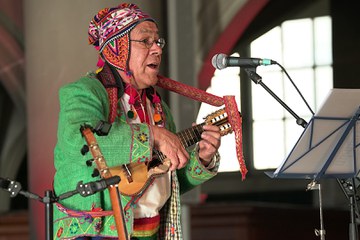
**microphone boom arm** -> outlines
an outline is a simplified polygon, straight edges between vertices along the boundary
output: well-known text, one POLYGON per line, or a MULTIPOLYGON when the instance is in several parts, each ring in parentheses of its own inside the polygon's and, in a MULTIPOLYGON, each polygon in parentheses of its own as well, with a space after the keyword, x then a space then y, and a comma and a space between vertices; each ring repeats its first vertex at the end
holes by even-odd
POLYGON ((274 98, 293 116, 296 120, 296 123, 304 128, 307 126, 307 122, 302 118, 301 118, 288 106, 270 89, 268 88, 266 84, 263 83, 262 78, 261 76, 256 73, 256 69, 254 68, 245 68, 245 71, 249 77, 255 84, 259 84, 261 86, 274 98))

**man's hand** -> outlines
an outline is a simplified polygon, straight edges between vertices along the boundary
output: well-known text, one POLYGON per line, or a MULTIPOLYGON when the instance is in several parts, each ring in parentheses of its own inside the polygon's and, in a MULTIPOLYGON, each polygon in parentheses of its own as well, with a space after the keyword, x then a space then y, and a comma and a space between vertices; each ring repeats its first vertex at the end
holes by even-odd
POLYGON ((185 148, 182 145, 177 135, 164 128, 159 127, 155 126, 151 126, 154 138, 154 147, 160 151, 171 161, 171 165, 170 170, 173 171, 177 169, 183 168, 187 163, 189 159, 189 155, 185 148))
POLYGON ((206 166, 208 165, 218 150, 221 144, 221 136, 219 127, 218 127, 214 125, 204 125, 203 127, 204 131, 201 135, 202 139, 199 143, 199 157, 203 164, 206 166))

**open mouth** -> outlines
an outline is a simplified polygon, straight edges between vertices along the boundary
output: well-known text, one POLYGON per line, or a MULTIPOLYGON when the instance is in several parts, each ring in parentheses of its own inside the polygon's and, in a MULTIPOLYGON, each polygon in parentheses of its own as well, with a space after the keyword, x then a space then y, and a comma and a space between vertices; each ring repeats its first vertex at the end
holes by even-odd
POLYGON ((152 69, 158 69, 159 65, 159 64, 152 63, 150 64, 146 65, 152 69))

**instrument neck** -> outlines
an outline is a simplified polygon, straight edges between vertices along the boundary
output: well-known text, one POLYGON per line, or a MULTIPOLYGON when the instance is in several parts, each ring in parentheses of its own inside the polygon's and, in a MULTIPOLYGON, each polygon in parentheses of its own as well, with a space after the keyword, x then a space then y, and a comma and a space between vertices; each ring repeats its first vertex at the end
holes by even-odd
POLYGON ((199 124, 187 129, 180 131, 177 135, 179 138, 182 144, 185 148, 189 147, 201 140, 201 135, 204 130, 203 129, 203 125, 206 123, 201 123, 203 124, 199 124))

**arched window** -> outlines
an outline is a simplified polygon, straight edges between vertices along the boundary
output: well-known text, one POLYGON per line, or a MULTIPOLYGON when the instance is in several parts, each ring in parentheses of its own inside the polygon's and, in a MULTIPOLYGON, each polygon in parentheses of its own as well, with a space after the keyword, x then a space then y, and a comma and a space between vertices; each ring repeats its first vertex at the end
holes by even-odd
MULTIPOLYGON (((275 60, 284 67, 308 103, 311 109, 315 111, 332 87, 332 63, 331 18, 327 16, 308 18, 285 21, 251 42, 250 47, 250 56, 260 58, 267 58, 275 60)), ((260 86, 253 84, 248 84, 241 86, 240 82, 251 81, 250 79, 240 79, 240 67, 229 67, 223 70, 216 70, 208 91, 219 96, 228 95, 235 95, 239 106, 247 106, 252 109, 241 109, 242 112, 251 113, 250 119, 251 125, 251 137, 244 140, 244 148, 253 148, 244 150, 250 153, 253 167, 258 170, 273 169, 279 166, 293 146, 303 130, 301 126, 297 125, 295 119, 269 94, 260 86), (251 93, 250 98, 240 97, 240 87, 246 87, 251 93), (250 103, 241 105, 241 101, 247 101, 250 103)), ((312 113, 295 90, 290 81, 278 65, 272 66, 262 66, 257 68, 257 73, 261 76, 264 83, 298 115, 306 121, 311 118, 312 113)), ((233 136, 223 137, 220 152, 224 160, 221 164, 220 171, 237 171, 239 168, 236 157, 233 136)), ((198 116, 214 111, 214 107, 202 103, 198 116)), ((240 56, 237 52, 233 56, 240 56)), ((199 117, 198 122, 202 121, 199 117)))

